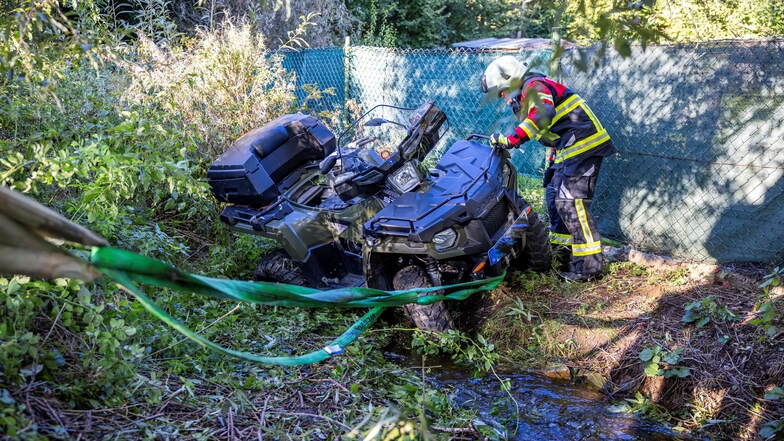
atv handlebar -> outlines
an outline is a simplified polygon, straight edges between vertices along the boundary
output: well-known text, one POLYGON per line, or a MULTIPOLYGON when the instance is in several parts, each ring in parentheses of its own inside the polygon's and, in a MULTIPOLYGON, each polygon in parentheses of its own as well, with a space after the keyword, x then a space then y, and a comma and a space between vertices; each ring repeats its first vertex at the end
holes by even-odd
POLYGON ((396 106, 387 104, 377 104, 365 112, 357 118, 337 136, 337 145, 340 146, 340 142, 343 136, 352 130, 356 128, 358 123, 365 117, 378 108, 389 108, 407 111, 413 111, 417 108, 412 108, 396 106))
POLYGON ((490 136, 478 133, 472 133, 467 136, 466 141, 470 141, 476 138, 485 140, 495 149, 504 150, 508 150, 514 148, 513 146, 502 146, 498 144, 490 142, 491 138, 490 136))

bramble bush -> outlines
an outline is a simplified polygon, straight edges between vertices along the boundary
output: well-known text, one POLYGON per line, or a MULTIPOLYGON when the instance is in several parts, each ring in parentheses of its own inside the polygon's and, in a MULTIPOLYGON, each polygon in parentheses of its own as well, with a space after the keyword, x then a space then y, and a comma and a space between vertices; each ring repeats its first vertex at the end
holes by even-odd
MULTIPOLYGON (((27 194, 106 237, 114 245, 169 260, 193 270, 214 275, 247 276, 268 245, 253 237, 236 238, 216 223, 218 209, 202 177, 210 160, 240 133, 297 107, 292 78, 284 74, 277 58, 260 56, 264 49, 262 40, 245 26, 226 26, 222 31, 199 36, 180 49, 163 49, 148 41, 124 47, 98 65, 78 56, 47 60, 58 73, 56 84, 11 80, 0 92, 0 183, 27 194)), ((74 280, 34 281, 24 277, 0 278, 0 432, 33 440, 40 436, 21 391, 24 385, 40 384, 38 392, 70 408, 106 408, 137 400, 153 402, 160 399, 161 389, 151 380, 148 356, 177 342, 177 335, 151 319, 143 309, 115 287, 101 282, 86 284, 74 280)), ((175 297, 163 290, 155 299, 196 329, 228 310, 226 303, 192 297, 175 297)), ((244 307, 232 318, 210 329, 211 333, 234 335, 237 317, 258 315, 258 308, 244 307)), ((304 313, 295 332, 278 321, 279 338, 294 338, 317 328, 304 313)), ((200 356, 179 365, 181 372, 193 372, 204 360, 200 356)), ((172 357, 199 350, 187 344, 175 346, 167 351, 172 357)), ((247 333, 259 332, 259 326, 243 326, 247 333)), ((48 428, 45 433, 56 434, 64 428, 48 428)))

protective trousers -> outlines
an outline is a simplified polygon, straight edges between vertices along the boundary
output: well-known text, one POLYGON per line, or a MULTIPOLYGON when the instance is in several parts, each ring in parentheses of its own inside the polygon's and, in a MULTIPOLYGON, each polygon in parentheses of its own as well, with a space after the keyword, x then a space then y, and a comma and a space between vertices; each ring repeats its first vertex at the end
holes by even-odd
POLYGON ((595 220, 591 215, 589 210, 593 197, 597 178, 602 158, 598 157, 587 160, 585 166, 580 168, 581 175, 575 176, 564 176, 562 169, 556 169, 546 188, 546 200, 551 223, 550 232, 550 240, 556 250, 560 247, 569 247, 571 251, 570 271, 586 275, 594 275, 601 272, 603 261, 600 237, 595 220))

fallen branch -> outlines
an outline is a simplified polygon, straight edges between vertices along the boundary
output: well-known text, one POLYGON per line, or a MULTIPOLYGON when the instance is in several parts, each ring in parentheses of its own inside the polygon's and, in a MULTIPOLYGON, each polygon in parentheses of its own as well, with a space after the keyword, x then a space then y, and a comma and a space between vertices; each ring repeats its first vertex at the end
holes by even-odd
POLYGON ((272 410, 267 410, 266 413, 272 413, 284 415, 294 416, 298 416, 311 417, 323 419, 332 423, 340 426, 348 431, 352 431, 351 427, 350 427, 330 417, 318 414, 307 413, 295 412, 291 412, 272 410))
POLYGON ((479 435, 478 431, 472 427, 464 428, 453 428, 438 426, 431 426, 431 429, 437 431, 448 433, 464 433, 475 434, 479 435))

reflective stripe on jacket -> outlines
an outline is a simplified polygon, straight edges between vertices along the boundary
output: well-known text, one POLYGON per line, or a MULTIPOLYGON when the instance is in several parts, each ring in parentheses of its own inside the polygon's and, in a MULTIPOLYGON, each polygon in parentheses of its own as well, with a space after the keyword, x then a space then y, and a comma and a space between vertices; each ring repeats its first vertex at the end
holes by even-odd
POLYGON ((540 74, 532 74, 524 83, 518 96, 520 107, 518 115, 523 121, 515 128, 515 133, 508 136, 510 143, 524 142, 529 139, 536 140, 547 146, 554 147, 556 151, 553 167, 562 170, 567 175, 572 175, 584 159, 596 156, 607 156, 616 152, 609 135, 585 101, 578 95, 565 86, 547 78, 540 74))

